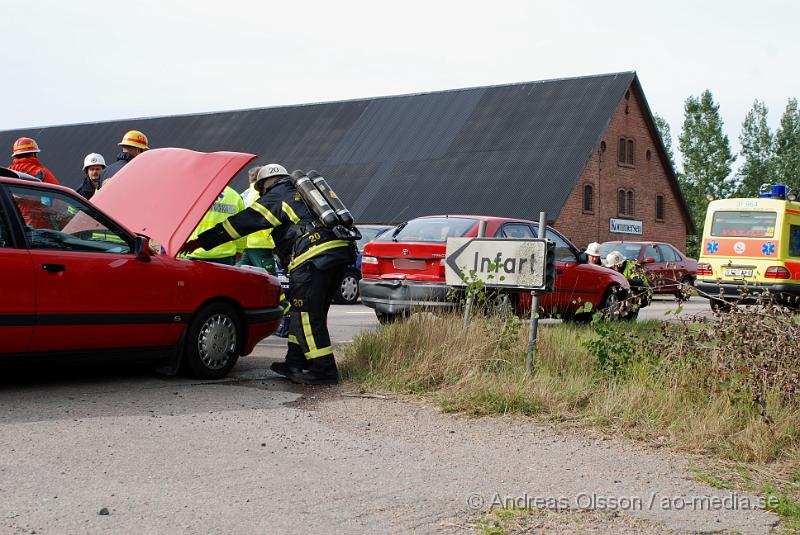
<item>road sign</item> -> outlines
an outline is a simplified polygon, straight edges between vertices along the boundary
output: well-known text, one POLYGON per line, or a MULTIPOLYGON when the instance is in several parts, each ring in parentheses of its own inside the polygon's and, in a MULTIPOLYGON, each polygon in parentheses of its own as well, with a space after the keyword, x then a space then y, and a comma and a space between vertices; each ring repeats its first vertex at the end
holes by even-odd
POLYGON ((489 287, 535 290, 547 290, 547 261, 548 249, 552 252, 552 246, 548 247, 548 240, 544 239, 457 238, 448 238, 445 265, 446 283, 451 286, 466 286, 470 283, 479 280, 489 287))

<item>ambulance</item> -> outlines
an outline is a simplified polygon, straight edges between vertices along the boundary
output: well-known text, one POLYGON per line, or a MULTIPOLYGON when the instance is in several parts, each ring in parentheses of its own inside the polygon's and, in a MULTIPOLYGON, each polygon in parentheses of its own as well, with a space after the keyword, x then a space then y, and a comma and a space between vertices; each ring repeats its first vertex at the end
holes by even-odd
POLYGON ((761 194, 758 198, 737 198, 712 201, 708 206, 697 268, 696 288, 709 296, 712 308, 717 309, 729 307, 729 303, 751 304, 766 299, 795 308, 800 308, 800 203, 793 194, 788 195, 784 185, 772 185, 769 192, 761 194))

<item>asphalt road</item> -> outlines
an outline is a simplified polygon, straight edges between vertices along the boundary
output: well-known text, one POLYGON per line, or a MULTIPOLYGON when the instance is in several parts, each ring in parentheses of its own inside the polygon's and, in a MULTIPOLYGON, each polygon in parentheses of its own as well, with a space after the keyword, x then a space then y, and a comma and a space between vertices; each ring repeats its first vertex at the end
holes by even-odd
MULTIPOLYGON (((488 507, 500 500, 567 500, 571 507, 587 507, 600 501, 629 499, 625 514, 598 518, 600 531, 626 533, 678 530, 737 530, 743 533, 766 533, 776 520, 773 515, 754 509, 723 505, 732 493, 689 481, 685 458, 587 434, 562 434, 523 418, 467 418, 444 415, 425 405, 388 396, 363 397, 348 386, 307 388, 292 385, 268 372, 269 363, 282 357, 286 341, 273 337, 260 344, 255 354, 241 360, 230 378, 215 383, 156 376, 145 365, 107 365, 89 367, 67 363, 45 368, 33 365, 2 372, 0 387, 0 533, 403 533, 470 533, 474 510, 488 507), (695 501, 717 496, 721 508, 704 508, 695 501), (664 500, 681 500, 682 508, 666 508, 664 500)), ((376 323, 371 311, 359 306, 334 306, 331 316, 333 339, 340 343, 376 323)), ((586 528, 572 527, 570 515, 553 520, 563 533, 581 532, 586 528)))

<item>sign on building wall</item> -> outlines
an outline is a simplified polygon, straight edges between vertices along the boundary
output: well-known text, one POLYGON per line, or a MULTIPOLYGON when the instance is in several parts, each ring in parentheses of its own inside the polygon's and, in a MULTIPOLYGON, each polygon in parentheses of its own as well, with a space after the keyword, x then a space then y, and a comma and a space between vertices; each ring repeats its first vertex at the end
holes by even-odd
POLYGON ((620 219, 610 218, 609 222, 610 224, 610 232, 620 234, 628 234, 643 235, 643 222, 634 220, 620 219))

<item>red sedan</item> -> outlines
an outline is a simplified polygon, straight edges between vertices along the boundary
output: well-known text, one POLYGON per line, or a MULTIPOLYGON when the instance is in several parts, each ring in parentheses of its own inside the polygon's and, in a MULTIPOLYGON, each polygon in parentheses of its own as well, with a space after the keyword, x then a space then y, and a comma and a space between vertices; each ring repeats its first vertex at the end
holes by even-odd
POLYGON ((611 241, 601 244, 601 252, 603 261, 607 254, 613 251, 618 251, 628 259, 636 261, 643 266, 648 275, 650 285, 654 292, 660 294, 676 294, 680 292, 681 284, 693 285, 697 277, 697 261, 687 257, 672 245, 664 242, 629 242, 611 241))
POLYGON ((225 377, 240 356, 249 354, 257 343, 277 329, 282 312, 279 306, 280 288, 278 281, 265 273, 175 257, 178 250, 228 182, 256 156, 236 153, 201 153, 180 149, 157 149, 138 155, 88 202, 67 188, 41 183, 38 179, 0 168, 0 326, 0 360, 13 355, 29 357, 61 354, 102 355, 130 354, 162 360, 160 370, 175 374, 182 358, 194 375, 203 378, 225 377))
MULTIPOLYGON (((526 220, 481 216, 460 216, 431 216, 414 219, 386 232, 365 246, 362 261, 362 278, 359 284, 363 304, 374 309, 379 321, 389 321, 417 306, 450 307, 454 305, 450 296, 450 289, 445 283, 444 259, 447 237, 477 237, 479 221, 486 221, 486 236, 501 238, 536 238, 539 224, 526 220)), ((557 269, 555 283, 555 291, 542 295, 541 304, 544 312, 567 319, 586 320, 592 315, 579 312, 588 301, 593 309, 614 309, 618 300, 626 297, 630 285, 622 275, 612 270, 586 263, 586 256, 554 229, 548 227, 546 237, 555 242, 557 269)), ((517 313, 530 311, 531 297, 529 292, 510 293, 511 303, 517 313)))

